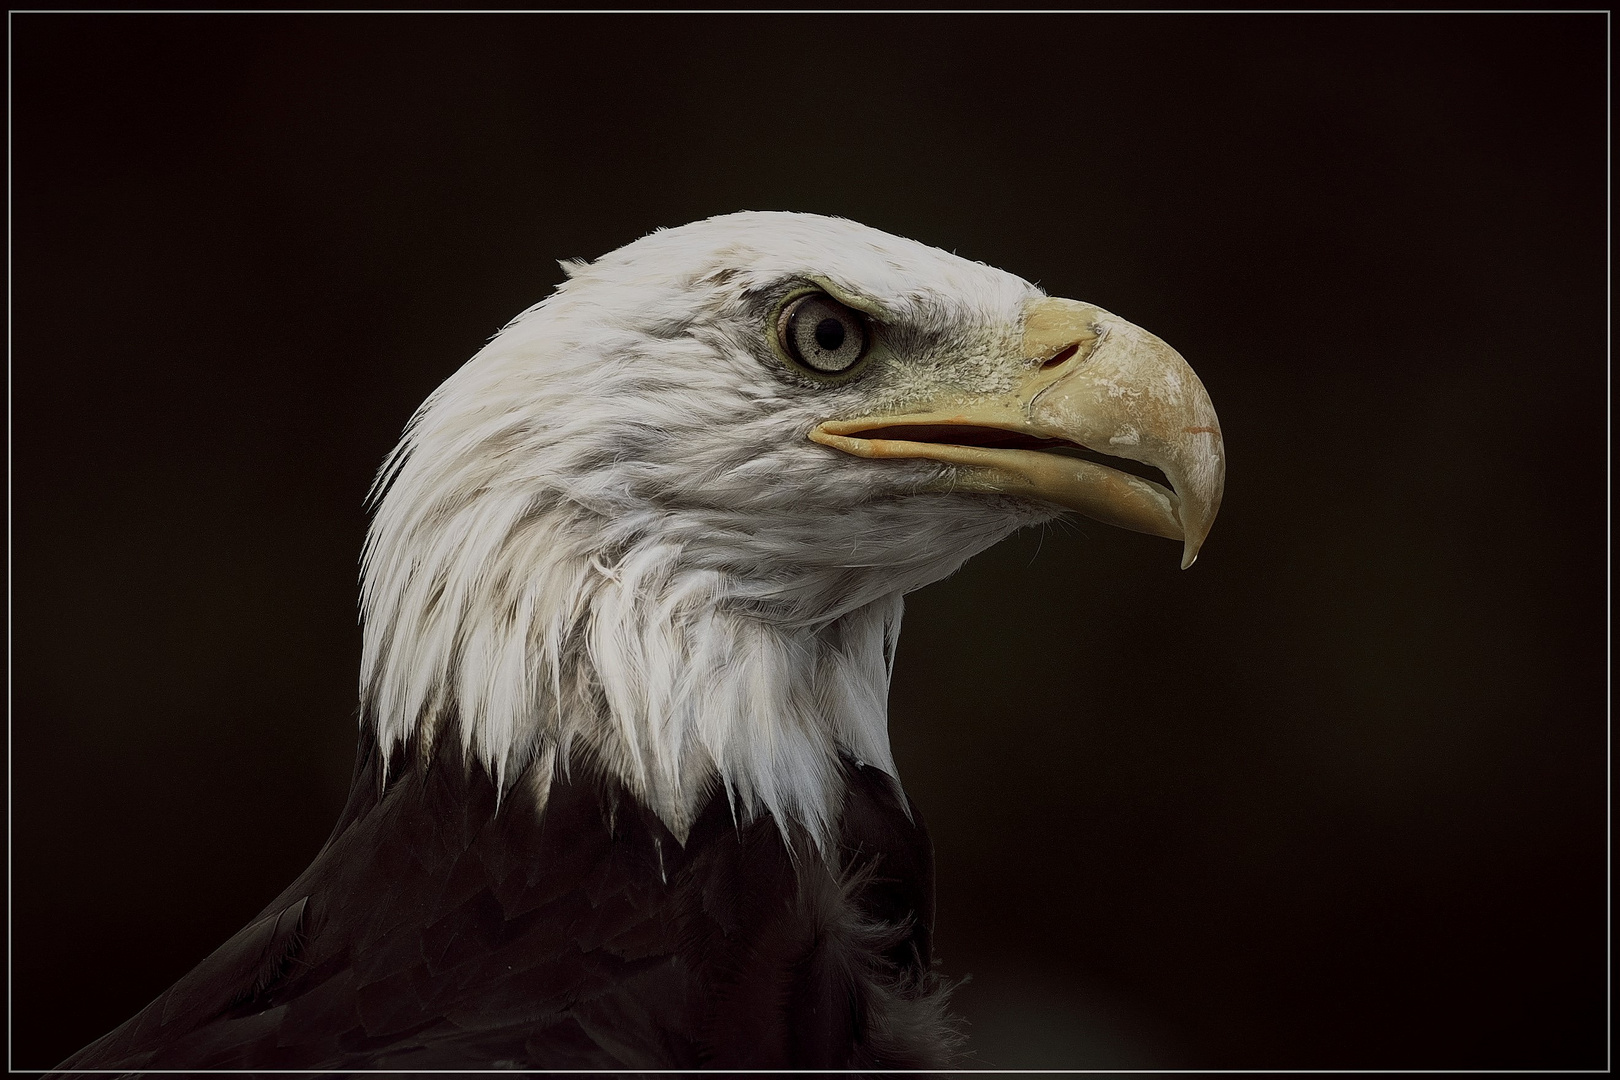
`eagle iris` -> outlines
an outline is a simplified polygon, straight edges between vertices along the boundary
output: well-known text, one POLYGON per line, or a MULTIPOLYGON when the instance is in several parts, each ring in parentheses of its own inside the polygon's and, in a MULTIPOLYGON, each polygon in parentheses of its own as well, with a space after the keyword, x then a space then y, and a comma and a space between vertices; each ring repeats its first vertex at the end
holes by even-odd
POLYGON ((795 300, 785 308, 779 323, 778 333, 784 351, 796 362, 820 374, 834 375, 849 371, 866 353, 870 335, 864 316, 823 293, 811 293, 795 300))

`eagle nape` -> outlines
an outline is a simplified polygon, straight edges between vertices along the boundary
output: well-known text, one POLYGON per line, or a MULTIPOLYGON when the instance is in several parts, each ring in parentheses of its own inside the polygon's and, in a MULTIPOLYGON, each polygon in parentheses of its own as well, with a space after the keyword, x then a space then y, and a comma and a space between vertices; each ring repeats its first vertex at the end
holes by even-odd
POLYGON ((591 263, 567 262, 568 281, 518 317, 422 404, 378 476, 363 563, 359 749, 352 790, 331 837, 307 869, 247 926, 130 1020, 69 1058, 59 1070, 373 1069, 942 1068, 958 1060, 961 1040, 933 954, 933 852, 920 812, 905 796, 889 746, 886 704, 903 599, 1019 529, 1070 511, 1180 542, 1191 566, 1219 509, 1225 466, 1219 423, 1199 378, 1165 342, 1098 307, 1049 297, 1017 276, 845 220, 792 213, 740 213, 656 232, 591 263))

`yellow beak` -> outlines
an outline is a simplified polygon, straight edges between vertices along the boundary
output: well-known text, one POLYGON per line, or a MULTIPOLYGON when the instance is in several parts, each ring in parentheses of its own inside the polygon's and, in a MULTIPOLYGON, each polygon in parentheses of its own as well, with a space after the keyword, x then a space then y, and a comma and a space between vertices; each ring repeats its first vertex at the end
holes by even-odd
POLYGON ((1022 353, 1030 371, 1020 386, 1003 397, 969 400, 959 395, 914 413, 825 422, 809 433, 813 441, 860 457, 928 459, 960 466, 942 488, 1024 496, 1057 504, 1108 524, 1184 542, 1183 569, 1193 564, 1218 512, 1224 484, 1224 447, 1216 413, 1200 380, 1175 350, 1152 334, 1095 306, 1065 299, 1043 298, 1026 306, 1022 353), (1094 457, 1125 459, 1160 470, 1168 485, 1078 455, 1086 450, 1094 457))

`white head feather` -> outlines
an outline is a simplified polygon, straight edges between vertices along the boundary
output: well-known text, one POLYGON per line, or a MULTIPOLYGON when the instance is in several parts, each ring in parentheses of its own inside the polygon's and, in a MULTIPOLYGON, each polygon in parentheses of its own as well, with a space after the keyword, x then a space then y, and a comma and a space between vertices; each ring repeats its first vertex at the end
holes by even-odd
POLYGON ((870 414, 956 386, 966 395, 1004 390, 995 358, 1018 346, 1022 305, 1040 292, 1016 276, 844 220, 789 213, 742 213, 655 233, 589 264, 565 264, 571 280, 516 319, 426 400, 382 471, 364 562, 363 722, 374 723, 384 755, 418 735, 425 745, 453 717, 468 753, 505 787, 528 768, 542 800, 553 773, 583 751, 620 778, 682 838, 718 782, 745 817, 765 810, 824 841, 838 818, 840 749, 893 775, 885 702, 904 593, 952 573, 967 558, 1053 511, 1016 499, 918 492, 950 467, 924 461, 865 462, 809 442, 807 432, 827 418, 870 414), (769 348, 770 314, 784 292, 811 279, 879 304, 894 337, 895 362, 832 385, 784 367, 769 348))

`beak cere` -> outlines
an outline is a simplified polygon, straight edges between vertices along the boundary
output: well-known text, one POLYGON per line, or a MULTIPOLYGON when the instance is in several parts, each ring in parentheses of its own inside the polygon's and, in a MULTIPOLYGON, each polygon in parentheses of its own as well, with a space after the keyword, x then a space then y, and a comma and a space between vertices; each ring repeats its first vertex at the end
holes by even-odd
POLYGON ((1111 525, 1184 541, 1183 569, 1192 565, 1218 511, 1224 483, 1224 447, 1215 411, 1199 378, 1172 347, 1148 332, 1093 305, 1045 297, 1026 306, 1022 353, 1030 371, 1021 385, 1006 397, 965 402, 960 395, 917 413, 821 423, 810 435, 811 440, 860 457, 930 459, 959 466, 939 489, 1019 495, 1055 503, 1111 525), (1168 485, 1133 474, 1130 461, 1160 471, 1168 485))

